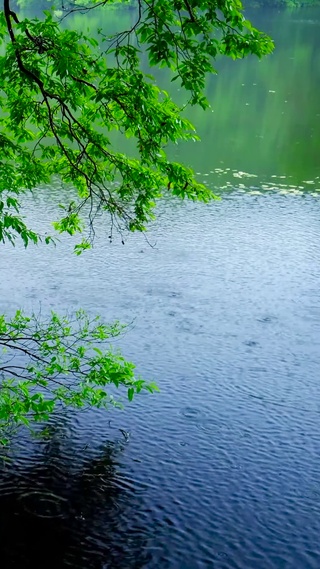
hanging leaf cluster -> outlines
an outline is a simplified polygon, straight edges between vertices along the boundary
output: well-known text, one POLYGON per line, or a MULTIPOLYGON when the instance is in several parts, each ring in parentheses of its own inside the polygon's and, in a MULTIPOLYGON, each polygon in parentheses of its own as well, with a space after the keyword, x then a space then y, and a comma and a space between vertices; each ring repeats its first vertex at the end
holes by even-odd
MULTIPOLYGON (((56 178, 66 187, 72 188, 70 201, 64 205, 64 215, 53 225, 58 232, 76 233, 88 226, 93 234, 96 216, 106 211, 113 225, 143 231, 153 218, 155 202, 166 194, 206 202, 214 198, 212 191, 196 180, 192 169, 168 158, 167 149, 170 144, 185 140, 198 140, 194 128, 168 93, 160 88, 153 77, 141 69, 142 53, 147 52, 150 66, 167 67, 186 92, 191 105, 209 106, 204 92, 206 76, 215 72, 214 63, 217 56, 222 54, 234 58, 254 54, 260 57, 272 50, 272 41, 244 18, 240 0, 138 0, 136 4, 136 19, 132 27, 107 38, 100 32, 97 39, 64 25, 66 14, 59 22, 52 11, 45 12, 42 18, 20 18, 10 5, 10 0, 5 0, 0 19, 0 39, 2 44, 0 60, 0 241, 13 240, 18 234, 26 245, 31 241, 36 242, 39 236, 28 228, 20 214, 19 193, 49 185, 56 178), (112 142, 112 131, 132 139, 135 148, 131 154, 117 151, 112 142), (74 187, 78 194, 74 200, 74 187)), ((97 9, 108 10, 113 1, 87 2, 87 8, 74 6, 69 12, 97 9)), ((81 245, 87 247, 86 239, 81 245)))

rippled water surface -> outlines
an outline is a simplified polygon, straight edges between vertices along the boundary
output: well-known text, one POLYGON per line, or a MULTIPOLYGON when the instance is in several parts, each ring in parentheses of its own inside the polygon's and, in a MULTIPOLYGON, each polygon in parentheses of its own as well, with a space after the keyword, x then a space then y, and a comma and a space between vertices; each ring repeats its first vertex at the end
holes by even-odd
MULTIPOLYGON (((139 398, 123 412, 104 413, 97 411, 57 415, 50 425, 50 438, 32 442, 22 433, 11 460, 0 467, 0 539, 1 569, 36 569, 42 567, 92 569, 320 569, 320 383, 320 295, 319 291, 320 219, 318 195, 319 158, 301 163, 277 158, 277 168, 273 170, 271 146, 266 168, 243 149, 243 166, 234 149, 228 169, 222 143, 219 164, 209 150, 213 131, 207 126, 206 163, 200 149, 193 163, 214 187, 221 190, 220 178, 229 181, 222 200, 207 206, 171 202, 160 205, 158 221, 149 234, 151 248, 141 236, 131 236, 124 246, 116 239, 110 246, 102 227, 93 250, 78 258, 71 254, 73 244, 64 239, 58 248, 2 248, 0 258, 1 283, 0 310, 10 312, 17 308, 71 310, 81 306, 108 319, 118 318, 133 325, 120 343, 126 355, 136 361, 140 373, 157 381, 162 393, 139 398)), ((25 204, 32 224, 44 229, 54 214, 55 189, 25 204)), ((300 106, 300 114, 307 117, 292 142, 305 140, 309 127, 318 128, 314 77, 299 92, 300 101, 310 92, 310 107, 300 106)), ((311 33, 299 14, 289 25, 298 27, 299 47, 311 33)), ((319 13, 311 13, 316 27, 320 23, 319 13)), ((280 66, 279 84, 287 68, 280 66)))

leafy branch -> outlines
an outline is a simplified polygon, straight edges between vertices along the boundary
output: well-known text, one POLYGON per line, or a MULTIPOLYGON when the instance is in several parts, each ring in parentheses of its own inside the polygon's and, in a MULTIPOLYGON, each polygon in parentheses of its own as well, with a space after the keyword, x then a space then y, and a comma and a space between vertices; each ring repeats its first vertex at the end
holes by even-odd
MULTIPOLYGON (((9 39, 5 54, 0 57, 0 77, 3 88, 0 103, 2 114, 0 125, 9 142, 6 159, 2 166, 9 174, 0 183, 0 193, 31 189, 50 181, 55 176, 78 192, 65 206, 66 216, 54 223, 55 230, 72 234, 88 228, 88 235, 82 243, 86 249, 94 235, 94 223, 98 214, 105 212, 111 217, 111 227, 144 231, 149 221, 154 218, 153 210, 158 199, 167 194, 206 202, 216 197, 209 188, 197 182, 191 169, 168 159, 166 152, 168 145, 183 140, 197 140, 193 125, 181 116, 181 110, 164 90, 159 89, 152 77, 140 71, 140 46, 145 46, 151 65, 168 66, 190 95, 190 103, 206 107, 208 103, 204 95, 205 77, 214 72, 213 61, 219 53, 241 58, 247 53, 254 53, 260 57, 272 49, 272 42, 244 19, 238 0, 220 0, 216 3, 200 0, 138 0, 135 23, 130 28, 107 38, 100 31, 100 42, 77 31, 63 29, 50 12, 46 12, 44 20, 20 18, 10 7, 10 0, 4 0, 3 18, 0 22, 0 37, 9 39), (114 150, 108 134, 114 130, 135 141, 136 153, 133 157, 114 150)), ((12 231, 25 236, 25 241, 36 239, 17 215, 18 221, 1 233, 0 216, 0 238, 5 240, 12 231)), ((90 2, 84 9, 107 9, 113 1, 90 2)))
POLYGON ((123 388, 131 402, 135 393, 145 390, 152 392, 158 389, 155 384, 146 382, 134 374, 135 366, 109 345, 111 341, 123 334, 125 327, 116 322, 111 325, 104 325, 99 318, 91 318, 81 309, 73 318, 66 316, 61 317, 53 311, 48 320, 42 321, 40 317, 34 314, 30 318, 19 310, 11 320, 0 315, 0 433, 13 426, 25 425, 30 428, 33 421, 46 421, 58 404, 78 408, 89 406, 108 408, 112 406, 121 407, 121 402, 115 396, 115 390, 123 388))

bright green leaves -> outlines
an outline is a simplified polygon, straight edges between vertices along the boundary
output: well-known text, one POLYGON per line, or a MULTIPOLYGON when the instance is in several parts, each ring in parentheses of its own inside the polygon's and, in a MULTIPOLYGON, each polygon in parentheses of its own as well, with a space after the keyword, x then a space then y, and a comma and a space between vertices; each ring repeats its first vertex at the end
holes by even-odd
POLYGON ((117 351, 111 349, 109 342, 123 332, 124 327, 117 322, 112 325, 105 325, 97 318, 92 319, 82 311, 78 311, 73 319, 53 313, 47 321, 41 322, 37 316, 28 317, 18 310, 12 319, 6 319, 4 315, 0 315, 0 439, 8 428, 23 424, 30 428, 34 422, 47 420, 57 404, 79 408, 87 406, 104 407, 119 406, 120 402, 115 397, 117 390, 123 388, 123 392, 131 401, 135 393, 140 393, 143 389, 152 392, 159 390, 155 384, 146 382, 135 375, 135 366, 129 362, 117 351))
POLYGON ((2 206, 3 202, 0 202, 0 239, 3 243, 7 240, 14 245, 17 234, 22 240, 26 248, 30 242, 38 243, 39 237, 36 233, 29 229, 24 222, 19 216, 13 215, 9 213, 3 213, 1 205, 2 206))
MULTIPOLYGON (((166 152, 168 145, 184 140, 197 141, 193 126, 181 117, 181 110, 167 93, 159 89, 152 77, 141 70, 142 50, 147 51, 151 65, 168 67, 189 95, 189 102, 206 108, 208 104, 204 93, 206 77, 215 72, 214 60, 220 53, 235 58, 251 53, 261 56, 271 51, 272 41, 255 29, 243 16, 241 3, 237 0, 140 0, 132 28, 107 38, 101 33, 99 41, 74 29, 66 29, 55 20, 52 12, 46 12, 44 19, 19 19, 6 0, 0 23, 0 38, 5 36, 5 50, 0 58, 0 78, 2 89, 0 97, 0 199, 22 191, 50 184, 54 176, 67 185, 74 186, 79 195, 71 204, 65 204, 63 218, 54 223, 55 230, 72 234, 89 229, 81 246, 76 249, 77 254, 84 250, 94 234, 94 225, 98 213, 106 212, 111 220, 111 226, 143 231, 154 217, 153 209, 157 199, 169 192, 181 198, 206 201, 215 197, 208 189, 197 182, 191 170, 168 160, 166 152), (112 143, 112 131, 117 131, 117 137, 129 138, 136 144, 132 155, 117 152, 112 143)), ((34 233, 29 234, 17 212, 14 218, 3 209, 0 213, 0 239, 13 241, 9 234, 21 236, 25 244, 35 239, 34 233)), ((108 11, 109 2, 102 8, 108 11)))
MULTIPOLYGON (((193 143, 198 140, 193 125, 183 117, 182 112, 168 93, 158 87, 153 77, 142 71, 143 52, 147 52, 150 64, 169 69, 188 94, 190 103, 206 107, 205 84, 207 76, 215 72, 214 59, 221 54, 236 58, 252 53, 260 57, 272 50, 272 41, 253 27, 243 16, 239 0, 141 0, 132 27, 111 37, 100 34, 99 41, 74 29, 68 29, 58 24, 50 11, 41 19, 19 19, 6 0, 0 20, 0 39, 3 47, 0 58, 0 241, 14 241, 18 235, 25 245, 38 242, 39 236, 27 227, 20 213, 19 194, 48 185, 58 178, 71 193, 62 206, 62 218, 52 223, 56 231, 72 235, 88 228, 89 232, 74 249, 77 255, 90 248, 96 221, 104 211, 111 220, 111 228, 144 231, 153 218, 156 201, 167 194, 180 198, 208 202, 216 197, 208 187, 197 182, 192 169, 169 159, 167 152, 169 146, 183 140, 193 143), (117 151, 113 143, 113 131, 117 131, 117 143, 131 138, 131 154, 117 151)), ((141 391, 154 392, 158 387, 135 376, 135 366, 110 347, 110 341, 124 330, 117 322, 109 327, 79 311, 73 319, 52 314, 45 323, 35 316, 27 317, 19 310, 12 319, 0 318, 0 441, 5 430, 23 424, 31 428, 33 422, 47 420, 57 405, 82 408, 88 405, 99 407, 120 406, 115 393, 121 393, 130 401, 141 391)), ((49 243, 53 239, 48 235, 43 241, 49 243)))
POLYGON ((91 244, 88 241, 84 240, 83 241, 79 243, 74 246, 74 250, 75 254, 79 256, 81 254, 86 250, 90 249, 91 248, 91 244))
POLYGON ((270 53, 270 43, 269 38, 261 36, 255 29, 250 34, 246 34, 238 36, 232 33, 227 33, 224 37, 221 43, 221 53, 229 56, 235 59, 251 54, 257 55, 259 57, 270 53))
POLYGON ((244 56, 251 53, 259 57, 272 51, 273 45, 271 40, 264 34, 255 29, 244 17, 242 13, 242 4, 237 0, 218 0, 214 2, 206 0, 153 0, 149 2, 142 2, 142 6, 146 5, 141 23, 137 28, 136 32, 141 44, 146 44, 150 65, 166 66, 175 71, 175 79, 179 77, 184 88, 191 93, 190 104, 199 104, 205 108, 207 104, 203 93, 207 74, 216 73, 213 64, 214 59, 219 53, 235 58, 244 56))
POLYGON ((19 212, 19 202, 15 196, 2 194, 3 200, 0 200, 0 242, 4 243, 7 240, 14 245, 17 234, 22 240, 26 248, 29 242, 38 243, 38 235, 28 228, 22 218, 14 212, 19 212))
POLYGON ((76 213, 71 213, 65 217, 60 219, 60 220, 52 223, 54 229, 60 233, 66 232, 70 235, 74 235, 75 233, 82 232, 83 228, 83 223, 80 218, 76 213))

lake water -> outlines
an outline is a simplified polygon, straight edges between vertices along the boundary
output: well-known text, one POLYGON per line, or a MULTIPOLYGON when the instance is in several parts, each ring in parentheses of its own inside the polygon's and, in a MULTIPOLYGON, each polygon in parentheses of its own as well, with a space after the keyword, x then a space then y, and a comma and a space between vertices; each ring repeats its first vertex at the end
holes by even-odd
MULTIPOLYGON (((320 236, 320 97, 320 9, 287 12, 254 12, 249 16, 276 39, 277 51, 264 61, 218 62, 219 75, 208 82, 208 92, 214 112, 191 111, 203 143, 184 145, 176 151, 223 199, 208 206, 174 202, 160 204, 158 220, 149 232, 150 247, 141 235, 129 236, 124 246, 116 239, 110 245, 101 226, 93 250, 78 258, 72 255, 73 242, 64 238, 58 248, 0 248, 0 310, 10 312, 21 306, 28 310, 72 310, 81 306, 93 313, 133 323, 120 343, 126 356, 136 361, 139 372, 160 384, 161 394, 141 396, 123 412, 106 413, 98 411, 57 416, 50 425, 51 435, 47 441, 32 442, 22 433, 11 462, 2 467, 0 478, 0 558, 3 569, 55 568, 112 569, 320 569, 320 294, 319 290, 320 236)), ((43 230, 56 213, 57 189, 53 188, 26 202, 28 218, 33 225, 43 230)))

